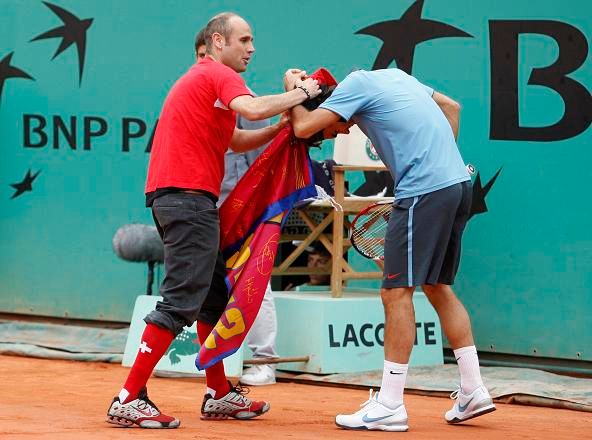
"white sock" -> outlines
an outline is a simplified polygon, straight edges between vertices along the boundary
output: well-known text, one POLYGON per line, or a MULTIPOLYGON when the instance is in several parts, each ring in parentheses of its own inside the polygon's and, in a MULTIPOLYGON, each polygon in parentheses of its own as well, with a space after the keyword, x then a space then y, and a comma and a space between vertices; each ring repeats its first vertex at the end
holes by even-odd
POLYGON ((207 393, 211 395, 213 399, 214 398, 216 397, 216 391, 214 389, 207 387, 206 387, 207 389, 207 393))
POLYGON ((379 402, 389 408, 394 409, 403 403, 403 394, 408 368, 408 364, 400 364, 384 360, 384 365, 382 383, 378 398, 379 402))
POLYGON ((120 402, 123 403, 124 403, 129 396, 130 393, 124 388, 122 388, 118 396, 120 402))
POLYGON ((464 394, 470 394, 477 388, 483 385, 479 366, 479 362, 476 347, 474 346, 469 346, 460 348, 453 351, 458 364, 461 380, 461 388, 464 394))

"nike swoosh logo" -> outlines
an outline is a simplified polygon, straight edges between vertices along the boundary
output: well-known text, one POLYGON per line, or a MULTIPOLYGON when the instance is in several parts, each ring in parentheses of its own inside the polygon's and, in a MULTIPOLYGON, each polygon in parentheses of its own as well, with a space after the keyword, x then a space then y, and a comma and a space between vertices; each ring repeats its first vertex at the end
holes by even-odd
POLYGON ((368 416, 366 413, 362 418, 362 421, 366 423, 369 423, 378 421, 383 420, 391 416, 390 414, 385 416, 373 418, 368 416))
POLYGON ((396 374, 399 375, 404 373, 401 372, 396 372, 390 371, 390 374, 396 374))
POLYGON ((401 273, 397 273, 395 274, 388 274, 386 278, 390 280, 391 279, 393 279, 397 278, 400 274, 401 273))
POLYGON ((136 406, 132 406, 133 408, 142 414, 148 417, 150 417, 152 415, 150 411, 148 409, 144 410, 141 409, 136 406))
POLYGON ((464 406, 459 402, 458 406, 459 410, 459 412, 464 412, 473 399, 472 397, 464 406))

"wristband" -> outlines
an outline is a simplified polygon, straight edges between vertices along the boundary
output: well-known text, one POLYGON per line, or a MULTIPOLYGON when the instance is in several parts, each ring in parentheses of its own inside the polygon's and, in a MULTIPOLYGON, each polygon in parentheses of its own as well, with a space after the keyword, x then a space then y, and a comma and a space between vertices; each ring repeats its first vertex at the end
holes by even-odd
POLYGON ((304 86, 300 85, 300 86, 295 87, 302 90, 303 90, 306 95, 307 95, 307 99, 311 99, 311 97, 309 91, 304 86))

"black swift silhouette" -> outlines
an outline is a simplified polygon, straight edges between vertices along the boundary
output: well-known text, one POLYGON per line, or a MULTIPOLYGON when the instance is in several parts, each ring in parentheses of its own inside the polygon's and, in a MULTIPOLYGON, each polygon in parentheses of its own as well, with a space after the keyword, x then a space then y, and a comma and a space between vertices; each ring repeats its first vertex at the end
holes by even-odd
POLYGON ((1 99, 4 83, 7 79, 12 78, 21 78, 33 80, 35 79, 22 70, 10 64, 14 52, 11 52, 0 61, 0 99, 1 99))
POLYGON ((41 171, 41 169, 33 175, 31 175, 31 170, 29 169, 25 177, 22 182, 9 185, 16 189, 16 190, 11 199, 18 197, 24 193, 28 191, 32 191, 32 183, 37 177, 41 171))
POLYGON ((487 182, 485 186, 482 186, 481 182, 480 173, 477 174, 475 181, 473 185, 471 210, 470 209, 469 219, 473 217, 474 215, 483 213, 488 211, 485 199, 488 193, 491 189, 500 173, 501 173, 502 168, 501 166, 494 176, 487 182))
POLYGON ((94 20, 91 18, 81 20, 71 13, 60 7, 47 2, 42 2, 49 8, 61 19, 64 25, 57 27, 35 37, 30 41, 35 41, 45 39, 58 38, 62 38, 60 45, 53 56, 52 60, 73 44, 76 44, 78 54, 79 74, 79 85, 81 84, 84 68, 86 45, 86 33, 94 20))
POLYGON ((399 20, 392 20, 376 23, 360 30, 356 34, 370 35, 381 39, 384 43, 375 60, 372 70, 387 68, 395 60, 398 68, 410 74, 412 70, 415 47, 422 42, 439 38, 450 37, 473 37, 473 36, 457 28, 441 22, 423 19, 421 17, 424 0, 418 0, 407 10, 399 20))

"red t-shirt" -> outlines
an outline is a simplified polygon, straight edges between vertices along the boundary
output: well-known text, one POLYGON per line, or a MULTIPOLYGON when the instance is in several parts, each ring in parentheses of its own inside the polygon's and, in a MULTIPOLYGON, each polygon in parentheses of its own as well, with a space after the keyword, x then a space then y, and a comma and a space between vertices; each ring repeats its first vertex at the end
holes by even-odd
POLYGON ((152 147, 145 192, 150 193, 162 188, 180 188, 206 191, 218 197, 224 173, 224 155, 230 143, 236 123, 235 113, 229 107, 229 103, 239 95, 252 95, 241 76, 229 67, 207 57, 190 68, 175 84, 170 91, 164 103, 158 123, 152 147))

